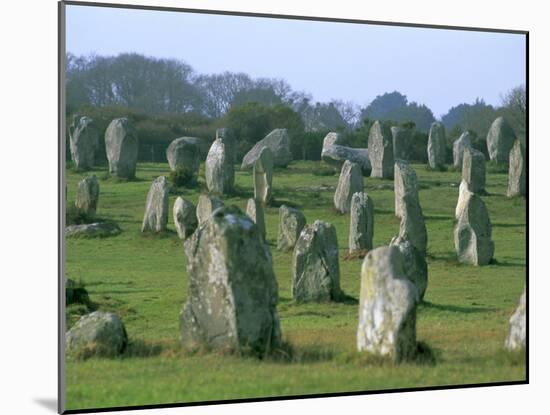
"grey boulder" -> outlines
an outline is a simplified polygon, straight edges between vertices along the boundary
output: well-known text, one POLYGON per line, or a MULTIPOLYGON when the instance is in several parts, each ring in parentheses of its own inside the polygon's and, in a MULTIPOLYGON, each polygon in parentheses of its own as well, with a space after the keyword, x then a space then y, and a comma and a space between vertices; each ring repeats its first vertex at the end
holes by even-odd
POLYGON ((481 194, 485 193, 486 177, 486 166, 485 157, 483 153, 470 147, 464 150, 462 170, 462 181, 465 182, 470 192, 481 194))
POLYGON ((302 230, 306 223, 306 219, 302 212, 297 209, 282 204, 279 210, 279 217, 277 243, 277 249, 283 251, 287 251, 294 248, 302 230))
POLYGON ((462 133, 458 139, 454 141, 453 146, 453 165, 455 169, 462 169, 464 150, 471 146, 471 140, 470 133, 466 131, 466 132, 462 133))
POLYGON ((95 162, 95 152, 99 144, 99 133, 92 119, 86 116, 75 116, 69 128, 69 137, 71 157, 76 168, 80 170, 84 170, 92 168, 95 162))
POLYGON ((166 155, 171 171, 184 171, 189 176, 191 180, 195 180, 198 175, 201 159, 201 139, 193 137, 180 137, 171 142, 166 151, 166 155))
POLYGON ((368 153, 371 164, 371 177, 377 177, 387 179, 392 179, 394 172, 393 136, 390 128, 376 120, 369 130, 368 143, 368 153))
POLYGON ((334 205, 336 210, 341 213, 349 213, 351 206, 351 200, 354 193, 363 191, 363 177, 359 165, 346 160, 342 167, 334 197, 334 205))
POLYGON ((256 143, 248 153, 244 157, 242 162, 241 169, 248 169, 253 167, 256 161, 260 157, 260 153, 263 147, 268 147, 272 153, 273 161, 273 165, 276 167, 286 167, 292 160, 292 155, 290 151, 290 145, 287 129, 275 129, 269 133, 266 137, 256 143))
POLYGON ((209 220, 215 210, 223 206, 224 206, 224 202, 219 198, 214 196, 209 195, 201 194, 198 199, 196 211, 196 215, 199 227, 204 223, 209 220))
POLYGON ((417 249, 413 245, 410 241, 401 239, 399 237, 393 239, 390 244, 397 247, 403 256, 404 272, 407 277, 415 286, 417 290, 417 302, 421 302, 423 300, 428 284, 428 266, 424 255, 417 249))
POLYGON ((109 163, 109 172, 116 177, 131 179, 135 177, 136 168, 138 153, 138 138, 135 130, 131 122, 126 118, 119 118, 111 121, 105 132, 105 141, 107 158, 109 163))
POLYGON ((268 147, 263 147, 259 153, 259 155, 254 164, 253 170, 254 188, 254 198, 265 205, 269 204, 272 198, 273 159, 272 151, 268 147))
POLYGON ((145 212, 141 230, 143 232, 160 232, 165 231, 168 219, 168 195, 169 189, 166 177, 164 176, 160 176, 153 181, 153 182, 147 196, 145 212))
POLYGON ((85 237, 95 238, 99 238, 113 236, 120 234, 121 230, 118 225, 108 222, 96 222, 96 223, 76 225, 70 225, 65 228, 65 237, 70 238, 85 237))
POLYGON ((233 190, 234 182, 234 166, 232 160, 232 156, 223 139, 217 138, 212 144, 207 156, 205 166, 205 177, 208 190, 213 193, 222 194, 228 194, 233 190))
POLYGON ((367 193, 361 192, 357 192, 352 195, 350 214, 349 247, 349 253, 351 254, 373 249, 374 215, 374 205, 371 197, 369 197, 367 193))
POLYGON ((88 216, 94 216, 96 212, 99 198, 99 183, 95 175, 91 175, 79 181, 76 194, 75 202, 75 206, 78 211, 83 213, 88 216))
POLYGON ((509 154, 516 139, 515 133, 510 125, 504 117, 500 116, 493 122, 488 132, 486 140, 490 160, 499 163, 507 163, 509 160, 509 154))
POLYGON ((183 240, 187 239, 195 230, 197 228, 198 224, 195 205, 191 202, 181 197, 178 197, 175 202, 173 208, 173 214, 174 222, 179 238, 183 240))
POLYGON ((412 198, 418 200, 417 177, 415 170, 406 162, 402 160, 396 160, 394 167, 394 191, 395 215, 399 218, 403 217, 405 208, 403 199, 406 194, 410 194, 412 198))
POLYGON ((343 140, 340 134, 335 132, 330 132, 324 138, 321 156, 322 160, 336 169, 340 170, 346 160, 356 163, 360 166, 363 174, 366 175, 370 173, 371 169, 371 165, 367 148, 354 148, 343 145, 343 140))
POLYGON ((440 122, 435 122, 431 124, 429 133, 427 150, 428 156, 429 167, 435 170, 440 170, 445 167, 446 157, 446 137, 444 125, 440 122))
POLYGON ((517 307, 509 321, 509 332, 505 342, 505 348, 511 351, 524 349, 526 346, 526 291, 524 289, 517 307))
POLYGON ((509 161, 509 169, 507 197, 526 196, 526 165, 525 150, 520 140, 517 138, 510 152, 509 161))

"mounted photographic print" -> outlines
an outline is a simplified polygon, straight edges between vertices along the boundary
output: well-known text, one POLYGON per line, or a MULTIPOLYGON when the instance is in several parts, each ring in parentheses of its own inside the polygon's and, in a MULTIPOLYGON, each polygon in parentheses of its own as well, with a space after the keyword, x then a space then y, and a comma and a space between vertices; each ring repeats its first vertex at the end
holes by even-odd
POLYGON ((60 2, 60 220, 59 411, 67 413, 281 399, 527 383, 527 263, 528 131, 527 32, 292 16, 72 2, 60 2))

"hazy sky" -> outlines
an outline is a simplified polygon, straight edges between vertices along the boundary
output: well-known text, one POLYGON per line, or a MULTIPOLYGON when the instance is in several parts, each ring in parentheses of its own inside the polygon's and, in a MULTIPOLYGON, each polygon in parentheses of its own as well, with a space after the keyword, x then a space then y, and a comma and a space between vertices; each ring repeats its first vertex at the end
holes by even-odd
POLYGON ((318 22, 171 12, 135 10, 80 6, 67 6, 67 50, 74 54, 114 55, 124 52, 135 52, 149 56, 184 60, 199 73, 244 72, 254 77, 283 77, 294 89, 311 93, 316 101, 335 99, 350 100, 365 106, 377 95, 396 90, 406 95, 410 101, 427 104, 438 118, 451 107, 463 102, 472 103, 478 96, 493 105, 499 105, 501 94, 525 81, 525 35, 382 26, 326 22, 318 22))

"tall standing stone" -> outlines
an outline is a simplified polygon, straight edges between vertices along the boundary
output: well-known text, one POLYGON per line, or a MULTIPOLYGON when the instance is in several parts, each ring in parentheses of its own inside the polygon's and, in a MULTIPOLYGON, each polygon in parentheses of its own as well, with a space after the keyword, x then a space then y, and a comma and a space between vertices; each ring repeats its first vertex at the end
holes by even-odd
POLYGON ((205 168, 205 175, 207 187, 210 192, 220 194, 228 194, 233 190, 234 182, 234 166, 230 159, 231 155, 227 151, 226 144, 219 138, 212 143, 206 159, 205 168))
POLYGON ((402 198, 403 206, 403 215, 401 219, 399 234, 392 242, 398 243, 400 241, 408 240, 422 255, 426 256, 428 237, 422 210, 417 196, 409 193, 402 198))
POLYGON ((526 165, 525 150, 520 140, 517 138, 510 152, 509 161, 508 185, 507 196, 509 197, 522 196, 526 196, 526 165))
POLYGON ((264 242, 257 227, 251 219, 237 210, 226 208, 217 210, 210 220, 201 227, 184 243, 189 281, 188 296, 180 315, 180 326, 182 343, 186 349, 195 349, 202 346, 228 351, 264 355, 279 344, 281 338, 279 321, 276 309, 278 298, 278 291, 269 248, 264 242))
POLYGON ((196 211, 196 215, 199 227, 208 220, 209 220, 213 212, 224 205, 223 201, 219 198, 214 196, 209 195, 201 194, 198 199, 196 211))
POLYGON ((334 197, 334 205, 336 210, 341 213, 346 213, 350 211, 352 197, 354 193, 363 191, 363 177, 359 165, 346 160, 342 167, 334 197))
POLYGON ((404 213, 404 204, 403 199, 406 194, 410 194, 414 199, 418 200, 417 179, 415 170, 406 162, 402 160, 396 160, 394 168, 394 189, 395 215, 400 219, 404 213))
POLYGON ((247 216, 249 216, 257 226, 264 241, 266 237, 266 229, 265 224, 264 211, 261 203, 254 198, 250 198, 247 203, 246 212, 247 216))
POLYGON ((220 140, 224 145, 225 152, 226 158, 230 164, 234 165, 236 161, 236 145, 234 132, 229 128, 218 128, 216 131, 216 140, 220 140))
POLYGON ((440 170, 445 167, 446 157, 446 138, 444 125, 440 122, 433 122, 431 126, 429 133, 428 144, 427 148, 428 156, 428 161, 430 168, 436 170, 440 170))
POLYGON ((198 223, 195 206, 192 202, 182 198, 183 197, 178 197, 175 202, 173 208, 173 214, 174 222, 178 235, 180 239, 186 239, 196 230, 198 223))
POLYGON ((417 350, 416 335, 416 316, 417 290, 411 281, 409 281, 405 274, 402 254, 397 247, 393 246, 375 248, 366 255, 362 265, 359 313, 359 320, 357 332, 357 346, 359 351, 365 351, 375 355, 387 357, 397 362, 413 358, 417 350))
POLYGON ((306 219, 302 212, 297 209, 284 205, 279 208, 279 222, 278 226, 277 249, 283 251, 287 251, 294 248, 302 230, 306 223, 306 219))
POLYGON ((166 228, 168 217, 168 196, 169 188, 167 180, 165 176, 159 176, 153 181, 147 197, 145 212, 141 232, 163 232, 166 228))
POLYGON ((453 146, 453 165, 455 169, 461 169, 463 164, 463 156, 465 149, 471 146, 471 138, 470 134, 467 130, 466 132, 462 133, 460 137, 454 141, 453 146))
POLYGON ((393 140, 394 160, 400 159, 406 161, 410 160, 412 156, 412 148, 413 129, 408 128, 393 126, 391 129, 393 140))
POLYGON ((126 118, 118 118, 111 121, 105 132, 105 141, 107 158, 109 163, 109 172, 113 175, 122 178, 131 179, 135 177, 138 152, 138 138, 135 130, 131 122, 126 118))
POLYGON ((78 184, 76 195, 75 204, 76 209, 88 216, 94 216, 96 212, 99 198, 99 183, 95 175, 91 175, 81 180, 78 184))
POLYGON ((392 179, 394 171, 393 139, 391 129, 378 121, 375 122, 370 129, 368 139, 368 150, 372 168, 371 173, 371 177, 377 177, 387 179, 392 179))
POLYGON ((476 265, 485 265, 489 263, 493 257, 494 251, 494 244, 491 239, 492 231, 489 215, 485 204, 477 193, 467 193, 464 197, 465 199, 454 232, 454 240, 458 261, 462 263, 476 265))
POLYGON ((373 246, 374 218, 374 205, 372 199, 365 192, 357 192, 352 195, 350 214, 349 247, 349 253, 351 254, 367 250, 371 250, 373 246))
POLYGON ((524 349, 526 346, 526 292, 524 288, 523 294, 521 295, 519 303, 515 311, 509 321, 509 332, 505 342, 505 348, 512 351, 524 349))
POLYGON ((272 187, 273 165, 273 157, 271 151, 268 147, 263 147, 260 152, 259 155, 254 164, 253 172, 254 182, 254 198, 263 204, 268 205, 272 198, 272 187))
POLYGON ((92 168, 95 162, 95 152, 99 144, 99 133, 92 119, 86 116, 75 116, 69 128, 69 136, 71 157, 76 168, 80 170, 84 170, 92 168))
POLYGON ((339 268, 338 245, 335 227, 328 223, 317 220, 311 225, 306 225, 302 231, 294 249, 292 269, 292 297, 299 302, 318 302, 336 300, 340 299, 342 294, 339 282, 339 268))
POLYGON ((259 158, 263 147, 268 147, 272 153, 273 165, 277 167, 286 167, 292 160, 292 154, 290 151, 290 143, 288 133, 286 129, 276 129, 272 131, 264 138, 255 144, 251 150, 245 155, 242 162, 241 169, 248 169, 254 166, 255 162, 259 158))
POLYGON ((171 142, 166 151, 166 155, 171 171, 184 171, 188 176, 190 181, 194 181, 197 178, 201 160, 200 153, 200 139, 193 137, 180 137, 171 142))
POLYGON ((472 193, 469 189, 468 184, 463 180, 462 180, 459 187, 459 195, 457 203, 455 210, 455 219, 459 219, 468 201, 470 196, 472 193))
POLYGON ((500 115, 492 124, 488 132, 486 140, 490 160, 500 163, 507 163, 509 160, 509 154, 516 138, 514 131, 508 122, 500 115))
POLYGON ((483 153, 470 147, 465 149, 463 158, 462 175, 462 179, 466 184, 470 192, 481 194, 485 192, 486 176, 486 166, 485 157, 483 153))

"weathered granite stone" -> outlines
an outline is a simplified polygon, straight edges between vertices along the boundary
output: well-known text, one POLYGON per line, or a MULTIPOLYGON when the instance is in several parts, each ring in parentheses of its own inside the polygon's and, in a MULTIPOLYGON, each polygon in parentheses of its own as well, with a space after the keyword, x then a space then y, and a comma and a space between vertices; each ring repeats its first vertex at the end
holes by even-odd
POLYGON ((279 222, 278 226, 277 249, 283 251, 287 251, 293 249, 300 235, 300 234, 306 223, 306 219, 302 212, 297 209, 284 205, 279 208, 279 222))
POLYGON ((494 251, 494 244, 491 238, 492 232, 490 218, 486 207, 479 195, 475 193, 469 193, 464 195, 464 200, 463 204, 454 233, 454 240, 458 261, 462 263, 476 265, 485 265, 489 263, 493 257, 494 251))
POLYGON ((407 193, 402 199, 403 207, 399 233, 397 237, 398 241, 408 240, 422 255, 426 255, 427 247, 427 232, 423 215, 417 196, 407 193))
POLYGON ((489 156, 491 161, 502 163, 509 161, 509 154, 516 138, 514 131, 505 118, 500 115, 492 124, 488 132, 486 140, 489 156))
POLYGON ((213 212, 220 207, 224 206, 223 201, 217 197, 209 195, 201 194, 198 199, 196 211, 196 215, 198 222, 199 227, 210 218, 213 212))
POLYGON ((127 334, 123 323, 118 315, 110 312, 95 311, 93 313, 82 316, 72 328, 66 333, 65 338, 66 350, 68 354, 73 354, 79 357, 84 358, 94 356, 115 357, 123 352, 128 342, 127 334))
POLYGON ((336 169, 340 170, 346 160, 359 164, 364 175, 370 174, 371 166, 367 148, 354 148, 343 145, 344 141, 341 135, 335 132, 330 132, 324 138, 321 156, 322 160, 336 169))
POLYGON ((84 170, 92 168, 95 162, 95 152, 99 144, 99 133, 92 119, 86 116, 75 116, 69 128, 69 132, 70 150, 72 159, 76 168, 80 170, 84 170))
POLYGON ((96 212, 99 198, 99 183, 95 175, 91 175, 79 181, 76 194, 75 203, 76 209, 88 216, 94 216, 96 212))
POLYGON ((171 142, 166 151, 166 156, 171 170, 174 171, 183 170, 194 180, 198 175, 201 160, 200 153, 200 139, 193 137, 180 137, 171 142))
POLYGON ((253 170, 254 186, 254 198, 262 203, 262 204, 267 205, 271 202, 272 194, 273 160, 273 158, 271 151, 268 147, 263 147, 260 152, 259 155, 254 164, 253 170))
POLYGON ((394 167, 394 187, 395 215, 399 218, 403 217, 404 205, 403 199, 406 194, 410 194, 412 198, 418 200, 417 177, 415 170, 406 162, 402 160, 396 160, 394 167))
POLYGON ((525 150, 520 140, 517 138, 510 152, 509 161, 508 185, 507 196, 509 197, 522 196, 526 196, 526 165, 525 150))
POLYGON ((486 176, 486 166, 485 157, 483 153, 472 148, 467 148, 464 150, 462 170, 462 180, 468 185, 468 190, 474 193, 482 194, 485 192, 486 176))
POLYGON ((396 246, 400 251, 403 257, 404 270, 407 277, 415 286, 417 290, 417 302, 421 302, 424 297, 428 282, 428 266, 424 255, 420 251, 416 249, 410 241, 397 237, 392 239, 390 245, 396 246))
POLYGON ((143 232, 160 232, 165 231, 168 219, 168 198, 169 188, 167 180, 165 176, 158 176, 153 182, 147 196, 145 212, 141 230, 143 232))
POLYGON ((273 161, 273 165, 277 167, 286 167, 292 160, 292 155, 290 151, 289 137, 286 129, 275 129, 268 134, 265 138, 256 143, 253 147, 244 157, 242 162, 241 169, 248 169, 253 167, 260 154, 263 147, 267 147, 271 150, 273 161))
POLYGON ((174 222, 178 235, 180 239, 186 239, 194 232, 198 225, 198 221, 196 213, 196 207, 192 202, 182 198, 183 197, 178 197, 174 203, 173 212, 174 222))
POLYGON ((96 237, 100 238, 105 237, 118 235, 121 231, 118 225, 108 222, 96 222, 96 223, 77 225, 70 225, 65 228, 65 237, 69 238, 72 237, 96 237))
POLYGON ((349 248, 350 254, 367 250, 371 250, 373 246, 374 218, 374 205, 371 197, 368 196, 367 193, 361 192, 357 192, 352 195, 350 214, 349 248))
POLYGON ((429 133, 428 144, 427 148, 428 158, 429 167, 435 170, 440 170, 445 167, 446 155, 446 138, 444 125, 440 122, 433 122, 431 126, 429 133))
POLYGON ((266 235, 266 231, 264 215, 264 211, 261 203, 253 198, 249 198, 247 204, 246 213, 253 221, 257 225, 261 235, 265 241, 266 235))
POLYGON ((328 223, 317 220, 311 225, 305 225, 294 248, 292 270, 292 297, 299 302, 309 302, 336 301, 340 299, 342 295, 339 282, 339 262, 337 237, 335 227, 328 223))
POLYGON ((417 289, 405 274, 402 254, 396 246, 378 247, 367 254, 362 264, 359 315, 359 320, 357 332, 357 346, 359 351, 365 351, 371 354, 386 357, 396 362, 410 359, 414 357, 417 349, 416 336, 416 305, 418 296, 417 289))
POLYGON ((512 351, 524 349, 526 346, 526 292, 525 288, 520 298, 519 304, 509 321, 509 332, 505 342, 505 348, 512 351))
POLYGON ((463 161, 463 155, 465 149, 471 146, 471 138, 470 134, 467 130, 466 132, 462 133, 460 137, 454 141, 453 146, 453 165, 455 169, 462 169, 463 161))
POLYGON ((236 161, 236 151, 237 153, 235 135, 232 129, 226 128, 218 128, 216 131, 216 140, 220 140, 224 144, 224 148, 227 161, 231 164, 234 165, 236 161))
POLYGON ((350 210, 352 197, 354 193, 363 191, 363 177, 359 165, 346 160, 342 167, 337 187, 334 196, 334 205, 336 210, 341 213, 348 213, 350 210))
POLYGON ((228 194, 233 190, 234 182, 234 166, 231 160, 231 155, 227 154, 226 145, 222 140, 218 138, 212 144, 208 153, 205 165, 205 175, 207 187, 210 192, 220 194, 228 194))
POLYGON ((265 354, 278 345, 281 337, 279 321, 276 310, 278 298, 278 289, 268 245, 264 243, 259 230, 252 220, 237 209, 224 207, 216 210, 209 221, 205 222, 184 244, 187 261, 187 273, 189 277, 189 287, 187 300, 182 309, 180 317, 181 339, 185 348, 193 349, 203 346, 241 353, 265 354))
POLYGON ((126 118, 118 118, 111 121, 105 132, 105 137, 106 153, 109 164, 109 172, 113 175, 122 178, 133 179, 135 176, 138 152, 138 138, 132 123, 126 118))
POLYGON ((393 141, 394 160, 400 159, 406 161, 410 160, 412 156, 413 148, 412 139, 413 141, 413 129, 401 127, 393 126, 391 129, 393 141))
POLYGON ((368 152, 372 168, 371 173, 371 177, 378 177, 386 179, 393 179, 394 169, 393 140, 391 129, 379 121, 375 121, 370 129, 368 139, 368 152))
POLYGON ((462 180, 459 187, 459 195, 457 203, 455 210, 455 218, 458 219, 461 215, 472 192, 469 190, 468 185, 464 180, 462 180))

